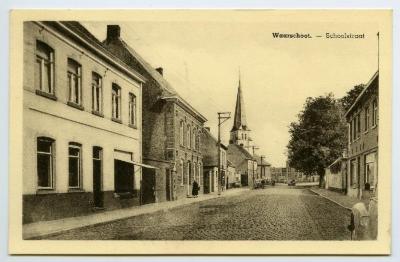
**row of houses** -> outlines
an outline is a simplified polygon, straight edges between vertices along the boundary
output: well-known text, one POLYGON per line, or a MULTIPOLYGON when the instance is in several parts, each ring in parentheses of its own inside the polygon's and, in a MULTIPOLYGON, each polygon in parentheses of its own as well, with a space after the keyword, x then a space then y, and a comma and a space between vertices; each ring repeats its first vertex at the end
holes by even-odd
POLYGON ((239 82, 234 124, 229 145, 220 144, 220 149, 216 140, 205 126, 207 119, 187 101, 165 80, 162 68, 154 68, 121 38, 121 28, 117 25, 108 25, 106 39, 100 41, 78 22, 68 21, 31 21, 24 23, 23 114, 23 223, 29 223, 42 220, 50 220, 87 214, 101 210, 110 210, 157 202, 172 201, 190 196, 194 180, 200 185, 200 194, 216 192, 220 183, 224 190, 237 186, 253 185, 255 180, 266 176, 269 165, 265 160, 250 153, 251 143, 250 131, 246 123, 241 87, 239 82), (218 153, 221 161, 221 176, 218 175, 218 153))
POLYGON ((355 101, 350 107, 345 114, 346 119, 348 126, 348 144, 346 150, 344 150, 343 156, 334 161, 331 165, 326 168, 325 177, 325 187, 328 189, 342 192, 352 197, 363 199, 368 199, 376 195, 378 180, 378 140, 379 136, 378 132, 379 120, 378 110, 379 96, 379 70, 371 78, 355 101))

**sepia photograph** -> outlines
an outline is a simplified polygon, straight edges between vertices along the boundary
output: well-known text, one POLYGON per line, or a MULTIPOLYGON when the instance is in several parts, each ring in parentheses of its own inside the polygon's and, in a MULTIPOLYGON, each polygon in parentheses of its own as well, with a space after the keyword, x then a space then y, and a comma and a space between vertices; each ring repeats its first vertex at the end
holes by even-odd
POLYGON ((390 254, 391 195, 392 15, 390 10, 226 10, 78 10, 74 11, 12 10, 10 24, 11 37, 10 52, 10 114, 16 117, 10 123, 10 200, 9 229, 10 253, 19 254, 390 254))

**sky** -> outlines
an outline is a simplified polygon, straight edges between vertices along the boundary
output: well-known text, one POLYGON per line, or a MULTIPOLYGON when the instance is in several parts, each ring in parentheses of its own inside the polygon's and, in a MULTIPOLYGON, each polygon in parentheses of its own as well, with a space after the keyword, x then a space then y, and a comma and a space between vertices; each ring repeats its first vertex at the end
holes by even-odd
MULTIPOLYGON (((138 15, 127 20, 102 22, 98 21, 82 21, 82 24, 100 40, 106 39, 106 24, 119 24, 121 28, 121 37, 154 67, 163 67, 165 78, 171 83, 181 96, 209 120, 204 125, 211 127, 211 132, 217 137, 217 112, 228 111, 234 113, 240 68, 241 80, 248 126, 255 144, 260 148, 256 153, 265 157, 275 167, 284 166, 287 158, 286 149, 289 139, 288 127, 291 122, 295 121, 307 97, 315 97, 332 92, 337 98, 341 97, 355 85, 368 82, 377 69, 377 33, 380 27, 369 14, 355 16, 349 13, 334 16, 317 14, 298 15, 288 12, 238 12, 213 13, 205 15, 198 11, 187 15, 178 16, 166 12, 161 15, 152 14, 143 16, 138 15), (328 33, 350 33, 365 34, 364 39, 334 39, 318 38, 314 36, 328 33), (272 37, 272 32, 289 33, 309 33, 314 38, 308 39, 276 39, 272 37)), ((230 130, 232 126, 233 118, 223 124, 221 131, 223 142, 228 143, 230 130)))

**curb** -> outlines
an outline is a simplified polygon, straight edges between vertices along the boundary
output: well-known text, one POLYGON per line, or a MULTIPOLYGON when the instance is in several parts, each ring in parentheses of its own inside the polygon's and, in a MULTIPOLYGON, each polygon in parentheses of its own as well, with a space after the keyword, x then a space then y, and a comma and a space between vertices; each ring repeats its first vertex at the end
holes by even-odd
POLYGON ((40 233, 36 234, 32 234, 26 233, 28 235, 24 237, 24 231, 23 234, 23 239, 25 240, 42 239, 46 237, 53 236, 64 233, 68 231, 83 228, 91 227, 114 222, 135 217, 138 216, 155 213, 161 211, 166 211, 173 208, 182 207, 196 203, 214 199, 227 197, 236 195, 247 191, 248 189, 240 190, 236 192, 232 192, 228 194, 218 195, 214 195, 207 198, 201 198, 196 201, 177 204, 178 205, 173 205, 162 207, 156 210, 150 210, 146 212, 131 215, 123 216, 113 219, 107 221, 103 221, 93 222, 93 223, 80 226, 72 227, 68 227, 57 230, 55 230, 52 232, 41 234, 40 233))
POLYGON ((342 207, 343 208, 344 208, 350 211, 352 210, 351 208, 347 207, 336 201, 328 197, 321 194, 321 193, 314 191, 316 190, 310 189, 308 189, 319 196, 324 198, 342 207))

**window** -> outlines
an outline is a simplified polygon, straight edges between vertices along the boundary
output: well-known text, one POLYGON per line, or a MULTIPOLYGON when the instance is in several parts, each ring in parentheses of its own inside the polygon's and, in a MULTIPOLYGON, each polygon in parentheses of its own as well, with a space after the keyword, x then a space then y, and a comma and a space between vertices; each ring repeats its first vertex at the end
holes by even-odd
POLYGON ((357 132, 356 119, 356 115, 353 119, 353 140, 356 140, 357 136, 357 132))
POLYGON ((180 161, 179 171, 180 170, 181 180, 181 184, 183 187, 184 183, 184 163, 182 159, 180 161))
POLYGON ((180 140, 180 145, 183 146, 184 144, 184 122, 182 121, 180 121, 180 128, 179 132, 180 140))
POLYGON ((372 107, 373 107, 372 112, 372 126, 376 126, 378 122, 377 123, 378 119, 378 106, 376 98, 373 102, 372 107))
POLYGON ((186 136, 187 136, 186 138, 186 142, 187 144, 185 145, 189 148, 191 148, 191 129, 190 125, 187 125, 186 136))
POLYGON ((191 136, 192 140, 192 149, 196 149, 196 130, 194 127, 192 134, 192 138, 191 136))
POLYGON ((53 49, 46 44, 40 41, 36 41, 36 51, 35 76, 35 87, 36 89, 49 94, 54 94, 54 53, 53 49))
POLYGON ((81 145, 80 145, 76 143, 69 143, 69 188, 80 188, 81 186, 81 145))
POLYGON ((353 121, 350 121, 349 130, 349 141, 351 142, 353 139, 353 121))
POLYGON ((103 95, 102 88, 102 80, 101 76, 96 73, 92 72, 92 109, 94 112, 101 113, 102 111, 102 93, 103 95))
POLYGON ((365 155, 365 183, 366 183, 370 184, 370 188, 372 188, 374 187, 375 169, 375 153, 370 153, 372 154, 365 155))
POLYGON ((200 140, 201 132, 199 131, 196 138, 196 149, 199 150, 200 150, 200 140))
POLYGON ((74 60, 69 58, 68 59, 68 68, 67 72, 69 91, 69 101, 77 105, 81 105, 81 65, 74 60))
POLYGON ((197 180, 200 187, 201 185, 201 173, 202 175, 201 170, 201 163, 198 163, 198 180, 197 180))
POLYGON ((114 84, 112 86, 112 118, 120 120, 121 118, 121 89, 118 85, 114 84))
POLYGON ((369 128, 370 117, 369 112, 369 107, 367 107, 365 108, 364 123, 364 131, 367 131, 369 128))
POLYGON ((189 160, 187 163, 187 184, 190 185, 191 175, 191 163, 189 160))
POLYGON ((37 140, 37 165, 38 183, 38 187, 43 188, 52 189, 53 187, 54 167, 53 169, 54 147, 54 140, 44 137, 38 137, 37 140))
POLYGON ((129 124, 136 127, 136 114, 137 116, 136 109, 137 108, 136 101, 136 97, 133 93, 129 93, 129 124))

